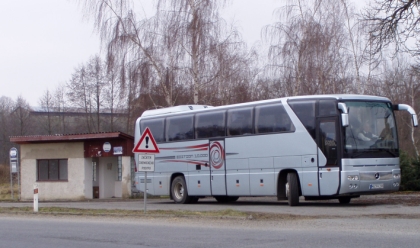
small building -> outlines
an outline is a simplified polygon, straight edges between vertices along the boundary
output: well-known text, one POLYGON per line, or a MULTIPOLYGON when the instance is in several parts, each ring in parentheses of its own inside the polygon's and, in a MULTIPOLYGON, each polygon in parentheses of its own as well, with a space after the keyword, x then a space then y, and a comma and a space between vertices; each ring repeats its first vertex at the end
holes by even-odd
POLYGON ((121 132, 80 134, 62 135, 17 136, 11 137, 9 141, 21 145, 19 150, 20 156, 21 200, 33 200, 34 183, 38 184, 39 194, 39 200, 77 200, 99 198, 126 198, 131 196, 132 185, 135 166, 133 154, 134 137, 121 132))

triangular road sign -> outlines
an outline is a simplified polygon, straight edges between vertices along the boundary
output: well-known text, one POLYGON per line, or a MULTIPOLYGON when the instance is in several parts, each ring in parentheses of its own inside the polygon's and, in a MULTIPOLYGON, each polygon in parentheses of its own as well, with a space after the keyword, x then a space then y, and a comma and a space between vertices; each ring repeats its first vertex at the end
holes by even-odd
POLYGON ((151 132, 149 128, 147 126, 143 133, 136 146, 134 147, 133 152, 134 153, 160 153, 159 149, 154 138, 153 137, 151 132))

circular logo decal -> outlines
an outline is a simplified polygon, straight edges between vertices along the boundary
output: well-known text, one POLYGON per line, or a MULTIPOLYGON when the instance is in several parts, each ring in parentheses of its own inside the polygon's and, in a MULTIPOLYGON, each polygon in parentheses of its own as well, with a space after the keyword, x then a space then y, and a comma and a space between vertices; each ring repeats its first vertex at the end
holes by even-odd
POLYGON ((215 142, 211 145, 210 150, 210 154, 211 164, 214 169, 220 169, 224 164, 224 153, 223 148, 219 142, 215 142))
POLYGON ((103 145, 103 151, 105 152, 109 152, 111 149, 111 144, 109 142, 105 142, 103 145))

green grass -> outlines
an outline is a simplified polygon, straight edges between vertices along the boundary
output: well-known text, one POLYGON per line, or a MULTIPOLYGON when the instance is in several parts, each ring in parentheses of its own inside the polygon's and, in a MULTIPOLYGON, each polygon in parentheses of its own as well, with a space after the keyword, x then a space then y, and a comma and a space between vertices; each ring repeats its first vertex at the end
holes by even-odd
MULTIPOLYGON (((9 184, 5 183, 1 183, 3 184, 0 184, 0 201, 5 200, 12 200, 11 190, 10 182, 9 184)), ((13 186, 14 199, 13 200, 17 200, 18 198, 19 193, 19 189, 17 183, 14 183, 13 186)))
POLYGON ((27 214, 59 216, 87 216, 96 217, 137 218, 184 218, 189 219, 193 218, 208 219, 223 219, 227 220, 231 219, 244 220, 259 220, 263 221, 282 220, 315 219, 319 217, 313 216, 285 214, 262 213, 237 211, 232 209, 228 209, 216 211, 200 211, 178 210, 148 210, 145 214, 143 210, 120 210, 116 209, 112 210, 106 209, 85 209, 73 208, 51 207, 40 207, 37 213, 34 214, 33 207, 0 207, 0 214, 8 214, 25 215, 27 214))
MULTIPOLYGON (((230 209, 223 210, 219 211, 205 211, 173 210, 148 210, 145 214, 143 210, 120 210, 116 209, 112 210, 104 209, 85 209, 73 208, 51 207, 40 207, 37 212, 41 214, 64 215, 70 215, 93 216, 117 216, 121 217, 142 216, 165 217, 217 217, 224 218, 222 217, 247 218, 250 214, 243 212, 237 211, 230 209)), ((33 213, 33 207, 5 207, 0 209, 0 213, 13 213, 18 214, 33 213)))

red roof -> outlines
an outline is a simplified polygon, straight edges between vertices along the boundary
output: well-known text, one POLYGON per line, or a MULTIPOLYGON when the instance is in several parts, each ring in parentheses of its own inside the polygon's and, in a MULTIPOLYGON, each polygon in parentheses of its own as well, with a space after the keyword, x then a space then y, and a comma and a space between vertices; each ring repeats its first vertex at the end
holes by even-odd
POLYGON ((40 135, 18 136, 11 136, 10 139, 11 142, 19 144, 40 143, 61 142, 78 141, 82 141, 100 139, 108 139, 113 138, 129 140, 134 140, 133 136, 126 134, 122 132, 102 132, 100 133, 94 133, 72 134, 66 134, 44 135, 40 135))

